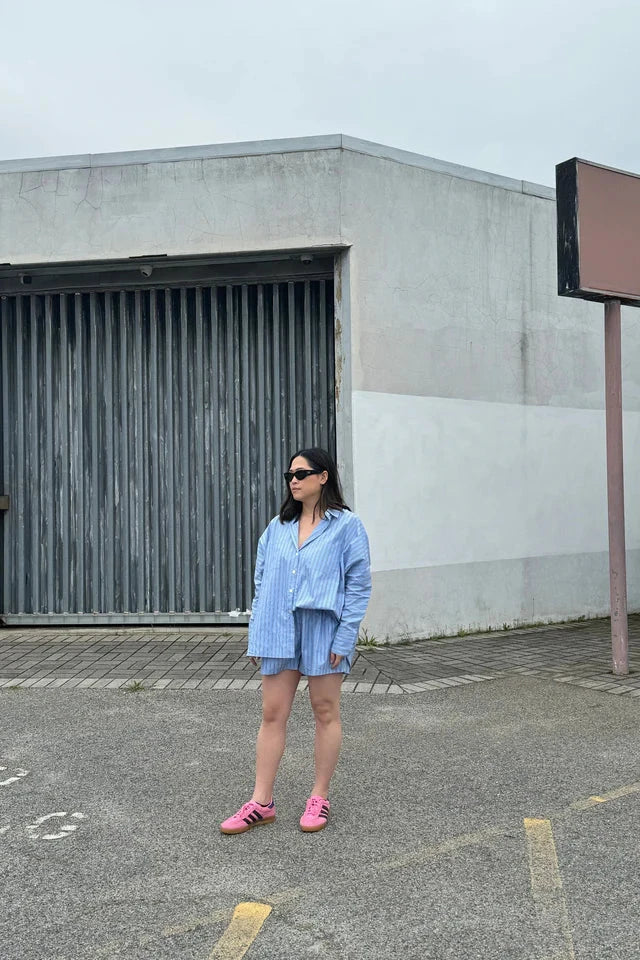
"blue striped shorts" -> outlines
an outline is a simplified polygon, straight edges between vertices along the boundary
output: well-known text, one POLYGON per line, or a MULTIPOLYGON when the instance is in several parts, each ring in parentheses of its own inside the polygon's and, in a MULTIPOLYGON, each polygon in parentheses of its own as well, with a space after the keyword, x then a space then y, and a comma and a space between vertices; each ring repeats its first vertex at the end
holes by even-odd
POLYGON ((332 645, 338 625, 336 618, 331 612, 322 610, 295 609, 294 613, 295 635, 295 655, 291 658, 279 658, 261 657, 260 671, 262 675, 274 675, 286 670, 296 670, 306 676, 318 676, 335 673, 349 674, 351 667, 351 656, 344 656, 337 667, 332 667, 329 660, 332 645))

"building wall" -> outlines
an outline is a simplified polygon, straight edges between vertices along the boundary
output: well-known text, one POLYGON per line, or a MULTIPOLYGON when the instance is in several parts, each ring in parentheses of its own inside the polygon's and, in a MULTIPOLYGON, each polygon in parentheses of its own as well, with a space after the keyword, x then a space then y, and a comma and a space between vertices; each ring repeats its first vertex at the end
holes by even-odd
MULTIPOLYGON (((354 464, 357 508, 371 532, 375 591, 366 623, 378 638, 436 634, 609 612, 604 414, 603 307, 559 298, 556 293, 555 205, 550 196, 536 196, 510 185, 493 185, 353 152, 344 152, 342 239, 353 244, 351 255, 354 464)), ((632 607, 640 605, 640 509, 632 492, 640 469, 640 328, 635 311, 623 309, 623 334, 629 596, 632 607)))
POLYGON ((117 155, 109 155, 102 166, 88 165, 76 168, 12 171, 13 164, 0 164, 0 262, 29 263, 111 259, 165 253, 170 256, 284 249, 338 242, 341 150, 327 150, 167 161, 160 159, 165 151, 150 151, 146 161, 142 152, 134 162, 117 161, 117 155))
MULTIPOLYGON (((126 154, 36 159, 0 162, 0 264, 43 264, 160 255, 175 256, 239 254, 340 245, 341 136, 332 136, 303 141, 281 141, 142 151, 126 154)), ((336 391, 338 456, 348 495, 353 496, 351 441, 351 380, 349 334, 348 269, 347 263, 340 264, 335 307, 339 333, 336 344, 336 391)))
MULTIPOLYGON (((0 164, 0 262, 37 263, 154 255, 224 254, 351 244, 339 261, 336 280, 338 447, 347 490, 370 533, 375 586, 366 624, 377 638, 427 635, 524 622, 603 614, 609 611, 603 394, 603 323, 601 306, 557 298, 555 262, 555 208, 552 191, 341 137, 289 143, 254 145, 248 155, 232 155, 232 148, 208 148, 61 161, 0 164)), ((632 608, 640 606, 640 521, 638 499, 631 495, 640 465, 640 326, 633 310, 623 308, 623 335, 629 596, 632 608)))

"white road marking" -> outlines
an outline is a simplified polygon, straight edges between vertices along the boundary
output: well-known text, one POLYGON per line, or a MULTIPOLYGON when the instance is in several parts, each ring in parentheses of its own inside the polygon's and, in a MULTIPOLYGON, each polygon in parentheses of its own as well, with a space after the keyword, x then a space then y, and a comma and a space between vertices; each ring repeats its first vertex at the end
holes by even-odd
POLYGON ((27 825, 26 830, 33 839, 56 840, 64 838, 76 831, 78 825, 66 822, 59 825, 59 832, 53 833, 47 833, 40 835, 38 832, 43 823, 55 818, 60 819, 69 817, 80 820, 87 819, 85 815, 79 812, 69 814, 63 811, 51 813, 37 818, 33 824, 27 825))
MULTIPOLYGON (((17 782, 28 775, 29 771, 22 768, 15 768, 15 775, 11 776, 7 779, 0 781, 0 787, 7 786, 13 783, 17 782)), ((9 769, 5 766, 0 766, 0 772, 9 769)))

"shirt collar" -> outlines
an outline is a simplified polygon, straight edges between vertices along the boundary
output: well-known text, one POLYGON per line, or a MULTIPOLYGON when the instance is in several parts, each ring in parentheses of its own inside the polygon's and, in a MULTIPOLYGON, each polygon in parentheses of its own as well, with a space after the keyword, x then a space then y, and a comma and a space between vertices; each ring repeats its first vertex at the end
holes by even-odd
MULTIPOLYGON (((325 518, 331 519, 339 517, 342 511, 335 508, 329 508, 325 513, 325 518)), ((295 517, 291 522, 294 524, 297 524, 299 520, 299 517, 295 517)))

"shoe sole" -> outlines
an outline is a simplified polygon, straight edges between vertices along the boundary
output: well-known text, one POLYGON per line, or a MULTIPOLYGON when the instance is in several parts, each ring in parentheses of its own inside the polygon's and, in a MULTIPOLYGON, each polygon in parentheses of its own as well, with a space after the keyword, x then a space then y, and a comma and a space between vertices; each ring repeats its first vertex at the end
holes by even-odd
POLYGON ((269 824, 274 822, 276 818, 272 817, 263 819, 253 823, 237 829, 225 829, 220 826, 220 832, 226 835, 232 835, 241 834, 250 830, 254 827, 269 824))
POLYGON ((324 829, 328 825, 326 820, 322 825, 311 827, 301 825, 300 828, 302 832, 318 832, 324 829))

